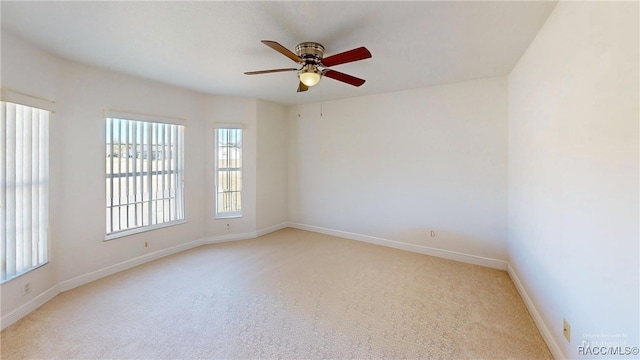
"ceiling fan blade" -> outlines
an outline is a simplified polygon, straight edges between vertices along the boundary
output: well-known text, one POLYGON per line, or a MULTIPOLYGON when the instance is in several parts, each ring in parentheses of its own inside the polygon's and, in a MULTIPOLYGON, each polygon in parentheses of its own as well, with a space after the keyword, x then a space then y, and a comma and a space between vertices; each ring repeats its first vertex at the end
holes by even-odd
POLYGON ((252 75, 270 73, 280 72, 293 71, 298 71, 298 69, 294 68, 285 68, 281 69, 275 69, 269 70, 253 71, 243 73, 246 75, 252 75))
POLYGON ((323 75, 330 78, 358 87, 365 83, 365 80, 346 74, 333 70, 324 70, 323 75))
POLYGON ((303 92, 308 90, 310 88, 301 82, 299 82, 299 86, 298 87, 297 92, 303 92))
POLYGON ((292 60, 296 62, 301 63, 302 59, 297 55, 282 45, 274 41, 266 40, 262 40, 262 44, 263 43, 268 46, 286 56, 292 60))
POLYGON ((323 59, 321 61, 324 66, 329 67, 350 62, 366 59, 372 57, 371 53, 364 47, 360 47, 355 49, 336 54, 323 59))

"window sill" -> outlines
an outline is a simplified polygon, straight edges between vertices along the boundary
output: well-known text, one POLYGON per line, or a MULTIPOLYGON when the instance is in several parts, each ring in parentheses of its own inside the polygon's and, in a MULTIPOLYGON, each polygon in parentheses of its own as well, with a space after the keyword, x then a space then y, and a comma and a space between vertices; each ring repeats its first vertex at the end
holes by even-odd
POLYGON ((50 263, 47 261, 43 263, 33 267, 28 270, 25 271, 10 278, 1 281, 0 284, 4 284, 9 282, 22 276, 27 274, 44 266, 50 263))
POLYGON ((107 241, 136 234, 144 232, 151 231, 159 229, 173 226, 177 225, 186 224, 187 222, 185 219, 176 221, 137 228, 133 229, 124 230, 106 235, 104 241, 107 241))
POLYGON ((243 215, 241 214, 235 213, 233 214, 217 214, 215 217, 216 220, 231 219, 238 218, 242 218, 243 215))

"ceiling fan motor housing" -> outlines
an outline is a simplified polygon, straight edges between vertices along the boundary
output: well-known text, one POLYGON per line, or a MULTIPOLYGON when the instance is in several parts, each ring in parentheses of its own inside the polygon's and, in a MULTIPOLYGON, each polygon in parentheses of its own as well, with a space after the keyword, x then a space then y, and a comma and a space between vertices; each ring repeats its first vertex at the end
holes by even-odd
POLYGON ((307 64, 319 65, 323 57, 324 52, 325 48, 321 44, 313 42, 304 42, 297 45, 295 49, 298 56, 307 64))

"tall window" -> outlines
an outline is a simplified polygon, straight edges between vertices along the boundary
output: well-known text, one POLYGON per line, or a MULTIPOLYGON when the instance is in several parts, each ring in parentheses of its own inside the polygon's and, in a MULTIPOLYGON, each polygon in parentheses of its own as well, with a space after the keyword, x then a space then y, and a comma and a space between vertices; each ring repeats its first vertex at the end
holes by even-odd
POLYGON ((184 217, 183 177, 184 169, 183 155, 184 151, 184 126, 171 124, 111 118, 106 118, 106 175, 107 239, 183 222, 184 217))
POLYGON ((216 196, 216 218, 222 218, 238 217, 242 216, 241 194, 242 184, 242 128, 217 128, 215 136, 216 162, 215 166, 216 196))
POLYGON ((48 224, 48 195, 49 173, 48 169, 49 147, 49 111, 7 102, 0 102, 0 221, 1 282, 7 281, 42 265, 48 262, 47 240, 48 224))

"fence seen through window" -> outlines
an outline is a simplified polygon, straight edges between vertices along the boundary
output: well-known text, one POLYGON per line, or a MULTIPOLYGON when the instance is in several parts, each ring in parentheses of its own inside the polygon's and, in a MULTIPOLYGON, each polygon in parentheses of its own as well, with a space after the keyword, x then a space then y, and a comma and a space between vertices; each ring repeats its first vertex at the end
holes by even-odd
POLYGON ((236 128, 217 128, 216 134, 216 217, 238 217, 242 215, 242 199, 241 195, 242 187, 242 129, 236 128))

